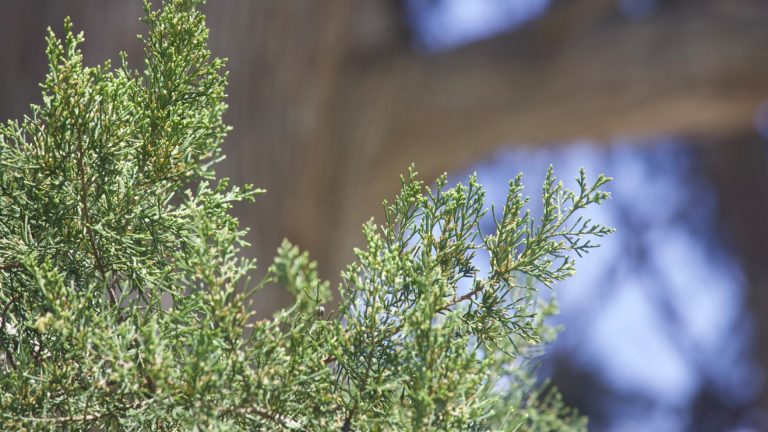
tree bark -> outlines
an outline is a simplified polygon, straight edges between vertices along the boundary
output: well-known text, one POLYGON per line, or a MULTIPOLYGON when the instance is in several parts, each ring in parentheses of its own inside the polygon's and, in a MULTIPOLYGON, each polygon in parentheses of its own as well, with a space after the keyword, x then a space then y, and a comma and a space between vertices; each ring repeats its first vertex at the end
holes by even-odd
MULTIPOLYGON (((707 152, 706 167, 718 193, 718 209, 726 238, 731 240, 729 245, 740 259, 746 276, 747 287, 745 303, 752 316, 752 330, 754 357, 758 366, 764 371, 768 371, 768 269, 765 260, 768 255, 768 188, 768 143, 753 134, 742 133, 726 139, 707 141, 711 146, 711 151, 707 152)), ((758 400, 758 406, 763 409, 761 427, 768 427, 768 386, 764 381, 758 400)))

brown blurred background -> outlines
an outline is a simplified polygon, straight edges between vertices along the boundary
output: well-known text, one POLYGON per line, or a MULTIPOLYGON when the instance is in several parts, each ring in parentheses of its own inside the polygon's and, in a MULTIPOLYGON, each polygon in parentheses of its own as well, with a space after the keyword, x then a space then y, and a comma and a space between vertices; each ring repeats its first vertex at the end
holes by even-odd
MULTIPOLYGON (((592 430, 767 430, 768 389, 762 382, 768 362, 768 144, 768 0, 211 0, 206 7, 213 53, 229 59, 230 80, 228 122, 235 127, 224 147, 228 157, 219 171, 237 182, 268 188, 268 195, 235 209, 243 224, 251 228, 252 252, 265 266, 282 238, 287 237, 317 258, 323 276, 333 280, 360 240, 359 227, 364 220, 380 214, 380 202, 396 193, 399 175, 412 161, 428 180, 445 171, 489 170, 488 183, 499 182, 546 159, 568 166, 587 165, 618 178, 611 219, 621 230, 611 255, 589 265, 605 269, 632 268, 644 278, 642 294, 660 329, 643 333, 667 342, 691 377, 687 391, 665 399, 651 390, 628 386, 627 370, 606 377, 611 359, 578 354, 589 351, 579 338, 595 339, 579 322, 587 314, 608 314, 621 282, 639 280, 617 270, 584 284, 604 287, 587 302, 594 309, 574 308, 564 301, 565 341, 545 358, 545 366, 571 402, 593 417, 592 430), (667 233, 642 242, 646 231, 661 225, 662 208, 674 208, 674 228, 695 240, 685 243, 705 255, 695 268, 686 254, 671 255, 675 283, 688 290, 674 300, 660 282, 647 278, 667 233), (686 329, 687 316, 700 323, 727 313, 730 318, 703 346, 686 329), (701 284, 714 284, 710 291, 734 300, 710 311, 695 310, 701 284), (687 278, 725 263, 733 263, 734 271, 720 272, 702 282, 687 278), (729 363, 712 361, 729 349, 729 363)), ((43 39, 48 24, 59 30, 66 15, 86 34, 85 62, 95 65, 125 49, 135 68, 143 58, 135 36, 142 31, 140 0, 0 0, 0 119, 20 117, 40 98, 38 86, 46 70, 43 39)), ((259 298, 258 309, 267 312, 288 301, 286 294, 270 288, 259 298)), ((602 345, 633 355, 628 346, 640 343, 628 335, 602 345)), ((597 327, 616 326, 620 337, 623 323, 606 319, 597 327)), ((650 348, 641 351, 650 358, 663 351, 650 348)))

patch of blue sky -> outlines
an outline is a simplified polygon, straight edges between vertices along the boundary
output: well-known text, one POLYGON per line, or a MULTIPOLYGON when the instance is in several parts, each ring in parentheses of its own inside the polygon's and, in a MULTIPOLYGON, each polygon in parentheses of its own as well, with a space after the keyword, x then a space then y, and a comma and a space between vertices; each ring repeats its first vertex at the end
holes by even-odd
POLYGON ((479 40, 491 37, 510 30, 543 15, 550 4, 550 0, 410 0, 406 2, 408 16, 417 36, 415 41, 417 48, 429 52, 437 52, 452 49, 479 40))

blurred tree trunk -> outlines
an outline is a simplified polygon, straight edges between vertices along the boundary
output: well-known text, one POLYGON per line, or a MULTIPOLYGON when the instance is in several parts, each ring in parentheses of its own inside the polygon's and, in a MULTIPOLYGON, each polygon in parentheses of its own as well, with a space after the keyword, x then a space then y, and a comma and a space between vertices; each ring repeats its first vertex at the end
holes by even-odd
MULTIPOLYGON (((719 202, 717 206, 723 225, 723 230, 743 265, 748 284, 747 296, 745 300, 748 308, 752 313, 752 317, 755 357, 763 371, 768 371, 768 266, 765 261, 768 256, 768 154, 768 143, 763 139, 753 134, 745 133, 716 141, 709 140, 712 149, 706 153, 706 167, 717 189, 719 202)), ((768 385, 763 384, 758 404, 763 410, 763 415, 768 417, 768 385)), ((762 427, 768 427, 768 418, 763 418, 762 427)))
MULTIPOLYGON (((546 17, 506 35, 442 54, 418 55, 410 48, 408 29, 398 2, 391 0, 302 0, 258 1, 216 0, 207 5, 213 51, 230 59, 230 108, 228 120, 235 128, 224 149, 229 156, 222 171, 237 183, 253 183, 270 191, 254 204, 236 208, 259 257, 269 258, 282 237, 288 237, 319 260, 323 276, 332 278, 351 257, 351 246, 358 242, 360 223, 379 213, 381 200, 398 190, 398 177, 412 161, 426 178, 465 167, 500 145, 511 142, 551 142, 583 137, 607 138, 620 134, 643 135, 680 132, 708 135, 728 134, 749 128, 754 110, 768 92, 767 7, 761 2, 678 1, 667 4, 654 16, 638 23, 622 18, 609 0, 556 2, 546 17)), ((50 23, 59 25, 67 13, 86 34, 86 61, 94 64, 124 48, 136 67, 140 65, 134 35, 141 32, 139 0, 84 0, 65 2, 27 0, 0 2, 0 117, 19 117, 28 102, 38 100, 36 83, 42 79, 45 65, 42 53, 43 28, 50 23)), ((285 293, 266 291, 258 308, 266 311, 286 302, 285 293)))

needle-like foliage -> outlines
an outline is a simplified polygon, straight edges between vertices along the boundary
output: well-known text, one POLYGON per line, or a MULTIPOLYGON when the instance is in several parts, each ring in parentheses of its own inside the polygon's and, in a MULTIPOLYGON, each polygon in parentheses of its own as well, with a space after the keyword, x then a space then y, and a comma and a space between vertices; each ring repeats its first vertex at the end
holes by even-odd
POLYGON ((590 184, 581 171, 576 192, 567 190, 548 173, 544 184, 542 217, 534 218, 528 213, 520 176, 511 181, 506 204, 493 214, 496 230, 482 234, 479 221, 486 212, 483 189, 472 176, 467 184, 448 188, 445 175, 428 189, 411 168, 402 179, 402 192, 385 208, 384 223, 364 225, 365 248, 356 251, 357 260, 343 271, 337 311, 331 312, 329 284, 319 279, 315 263, 290 243, 284 242, 263 280, 253 283, 248 277, 255 263, 241 256, 244 232, 227 212, 234 201, 250 200, 260 191, 215 180, 213 166, 220 158, 220 145, 228 129, 222 121, 226 78, 223 61, 209 56, 204 18, 196 8, 202 0, 167 0, 155 10, 147 1, 144 71, 130 69, 123 54, 121 66, 85 67, 79 46, 83 40, 67 20, 63 37, 47 36, 50 70, 42 86, 43 100, 26 118, 0 126, 0 430, 308 430, 312 431, 461 430, 551 431, 584 429, 586 420, 564 407, 554 389, 536 384, 529 361, 553 334, 544 321, 556 308, 536 292, 572 275, 574 257, 594 246, 590 241, 611 231, 574 215, 583 208, 608 198, 603 175, 590 184), (295 305, 272 316, 255 316, 251 295, 266 284, 280 284, 295 296, 295 305), (491 271, 482 274, 477 263, 484 256, 491 271))

